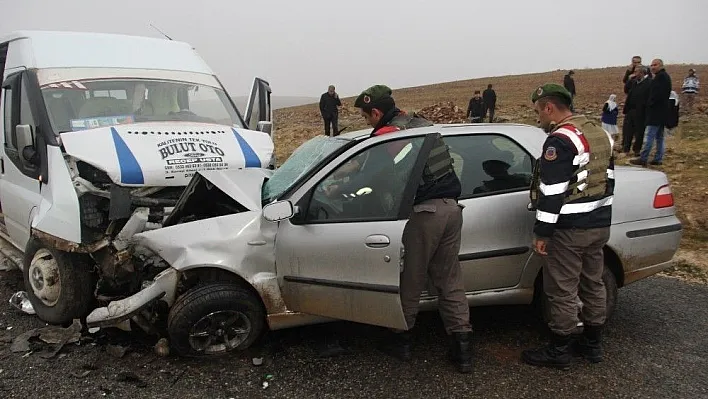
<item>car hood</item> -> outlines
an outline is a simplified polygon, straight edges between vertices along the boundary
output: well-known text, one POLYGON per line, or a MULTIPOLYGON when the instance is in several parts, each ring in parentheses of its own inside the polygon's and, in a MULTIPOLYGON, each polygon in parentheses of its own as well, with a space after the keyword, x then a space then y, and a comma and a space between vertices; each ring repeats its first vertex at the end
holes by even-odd
POLYGON ((271 137, 265 133, 215 124, 159 122, 122 125, 63 133, 59 137, 66 153, 99 169, 106 172, 114 183, 124 186, 186 186, 196 172, 248 168, 265 168, 270 163, 274 148, 271 137))

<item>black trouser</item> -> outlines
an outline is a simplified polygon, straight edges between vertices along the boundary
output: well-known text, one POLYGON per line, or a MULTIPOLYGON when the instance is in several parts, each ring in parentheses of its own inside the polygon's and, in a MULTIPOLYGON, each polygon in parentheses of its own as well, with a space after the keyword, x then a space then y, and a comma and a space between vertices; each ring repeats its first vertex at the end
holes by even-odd
MULTIPOLYGON (((489 123, 493 123, 495 114, 495 107, 490 107, 489 109, 488 107, 489 117, 489 123)), ((485 114, 486 116, 486 111, 485 114)))
POLYGON ((633 153, 638 154, 641 152, 644 136, 645 127, 643 122, 638 119, 643 119, 642 115, 638 116, 635 110, 630 110, 625 116, 622 129, 622 152, 629 153, 631 148, 633 153))
POLYGON ((339 134, 338 127, 338 114, 334 114, 334 115, 323 116, 325 129, 325 134, 328 136, 336 136, 339 134), (330 127, 331 125, 332 135, 330 132, 330 127))

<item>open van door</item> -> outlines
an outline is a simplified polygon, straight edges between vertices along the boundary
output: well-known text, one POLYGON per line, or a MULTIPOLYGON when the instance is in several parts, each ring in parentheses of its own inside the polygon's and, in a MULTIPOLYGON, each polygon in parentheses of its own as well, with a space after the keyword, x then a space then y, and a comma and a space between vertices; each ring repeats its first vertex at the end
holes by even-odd
POLYGON ((272 137, 272 119, 271 96, 271 90, 268 82, 260 78, 256 77, 253 84, 252 89, 247 102, 245 113, 245 119, 248 129, 255 130, 267 133, 272 137))

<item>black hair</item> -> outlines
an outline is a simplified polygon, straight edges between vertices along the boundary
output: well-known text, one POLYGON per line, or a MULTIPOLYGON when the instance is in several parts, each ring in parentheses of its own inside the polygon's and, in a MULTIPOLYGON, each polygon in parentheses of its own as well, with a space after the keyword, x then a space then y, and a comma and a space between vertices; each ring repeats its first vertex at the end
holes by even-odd
POLYGON ((571 104, 568 98, 558 95, 550 95, 539 98, 537 101, 541 106, 545 106, 546 104, 551 103, 557 108, 561 110, 569 110, 571 104))

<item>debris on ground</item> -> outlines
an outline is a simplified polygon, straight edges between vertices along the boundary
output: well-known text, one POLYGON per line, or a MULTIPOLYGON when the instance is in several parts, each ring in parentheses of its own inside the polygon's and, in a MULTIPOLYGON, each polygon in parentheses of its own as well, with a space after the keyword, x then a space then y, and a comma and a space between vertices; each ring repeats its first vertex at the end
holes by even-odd
POLYGON ((442 123, 446 124, 455 123, 464 123, 468 122, 467 117, 464 110, 455 105, 454 102, 449 101, 447 102, 438 103, 424 108, 416 112, 419 115, 435 123, 442 123))
POLYGON ((263 358, 259 357, 252 359, 252 364, 255 366, 261 366, 263 363, 263 358))
POLYGON ((106 347, 106 352, 110 355, 117 358, 121 358, 125 356, 126 353, 128 348, 118 345, 114 345, 108 344, 106 347))
POLYGON ((85 370, 87 371, 79 372, 71 372, 70 375, 75 378, 80 379, 87 377, 91 372, 90 370, 85 370))
POLYGON ((133 383, 136 387, 143 388, 147 387, 148 384, 139 377, 133 372, 120 372, 116 377, 116 381, 121 382, 133 383))
POLYGON ((30 339, 37 337, 45 343, 55 345, 54 349, 51 353, 51 357, 55 356, 62 348, 65 344, 75 343, 79 341, 81 337, 81 331, 82 327, 81 323, 78 319, 74 319, 72 325, 66 328, 58 326, 49 326, 30 330, 23 333, 16 337, 13 341, 10 349, 13 353, 22 352, 27 352, 31 350, 30 339))
POLYGON ((25 291, 19 291, 12 295, 9 301, 10 304, 17 309, 25 313, 33 315, 36 314, 30 301, 25 291))
POLYGON ((157 355, 161 357, 165 357, 169 355, 170 351, 169 344, 168 340, 165 338, 160 338, 154 347, 154 350, 157 355))

